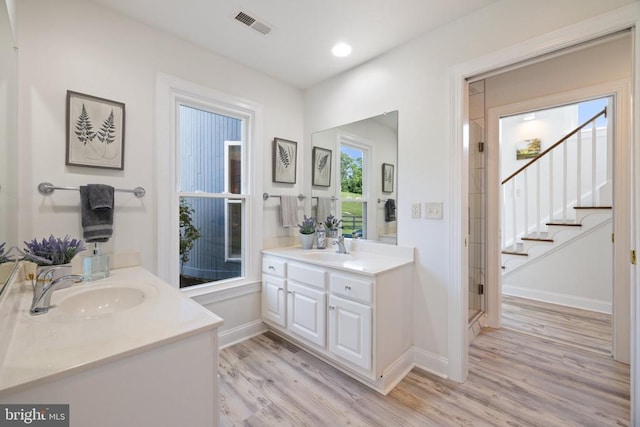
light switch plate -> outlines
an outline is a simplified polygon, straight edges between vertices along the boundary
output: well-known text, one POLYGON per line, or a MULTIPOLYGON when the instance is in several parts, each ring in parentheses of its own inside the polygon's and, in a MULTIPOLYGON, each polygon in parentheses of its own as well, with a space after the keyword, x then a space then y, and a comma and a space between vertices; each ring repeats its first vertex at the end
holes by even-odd
POLYGON ((425 202, 425 218, 430 219, 443 219, 443 203, 439 202, 425 202))
POLYGON ((413 219, 417 219, 421 218, 421 204, 419 203, 413 203, 411 207, 411 218, 413 219))

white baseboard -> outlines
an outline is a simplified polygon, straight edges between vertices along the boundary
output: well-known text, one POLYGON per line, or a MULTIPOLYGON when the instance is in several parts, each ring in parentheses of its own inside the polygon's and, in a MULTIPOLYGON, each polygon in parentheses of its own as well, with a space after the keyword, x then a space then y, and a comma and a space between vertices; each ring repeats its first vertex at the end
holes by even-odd
POLYGON ((384 395, 387 395, 397 384, 401 382, 404 378, 414 367, 414 356, 413 347, 408 350, 395 361, 383 372, 382 379, 382 389, 384 395))
POLYGON ((448 378, 448 359, 442 356, 437 355, 422 349, 414 347, 414 365, 416 367, 444 378, 448 378))
POLYGON ((266 325, 260 319, 219 333, 219 348, 222 349, 261 334, 267 331, 266 325))
POLYGON ((503 284, 502 289, 503 294, 555 304, 603 313, 612 314, 612 302, 602 301, 581 297, 531 289, 515 287, 503 284))

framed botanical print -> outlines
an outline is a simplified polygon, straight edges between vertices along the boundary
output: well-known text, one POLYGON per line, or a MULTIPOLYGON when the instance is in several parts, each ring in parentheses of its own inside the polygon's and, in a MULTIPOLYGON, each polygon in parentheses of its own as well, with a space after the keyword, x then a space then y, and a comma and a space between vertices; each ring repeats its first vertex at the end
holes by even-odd
POLYGON ((67 90, 66 129, 66 165, 91 167, 124 170, 124 165, 125 103, 109 100, 67 90))
POLYGON ((328 187, 331 185, 331 174, 332 152, 331 150, 319 147, 314 147, 312 151, 312 158, 313 162, 312 169, 312 185, 328 187))
POLYGON ((394 165, 385 163, 382 163, 382 192, 387 193, 392 193, 394 186, 394 165))
POLYGON ((295 141, 291 141, 275 137, 273 145, 273 182, 295 184, 296 182, 297 143, 295 141))

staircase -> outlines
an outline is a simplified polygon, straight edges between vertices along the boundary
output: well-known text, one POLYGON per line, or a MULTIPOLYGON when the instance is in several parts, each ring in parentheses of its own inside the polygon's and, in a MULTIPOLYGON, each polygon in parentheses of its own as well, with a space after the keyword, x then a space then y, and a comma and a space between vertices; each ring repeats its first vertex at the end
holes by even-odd
POLYGON ((548 255, 562 247, 578 242, 580 238, 589 232, 607 224, 612 221, 612 206, 581 206, 575 208, 575 221, 555 221, 546 223, 547 231, 539 233, 532 233, 520 238, 521 242, 502 250, 502 261, 503 277, 515 272, 535 259, 548 255))
POLYGON ((596 119, 607 114, 605 108, 549 147, 502 182, 502 262, 503 276, 516 271, 536 259, 579 240, 584 235, 612 221, 612 209, 610 191, 612 185, 611 160, 611 141, 606 130, 596 129, 596 119))

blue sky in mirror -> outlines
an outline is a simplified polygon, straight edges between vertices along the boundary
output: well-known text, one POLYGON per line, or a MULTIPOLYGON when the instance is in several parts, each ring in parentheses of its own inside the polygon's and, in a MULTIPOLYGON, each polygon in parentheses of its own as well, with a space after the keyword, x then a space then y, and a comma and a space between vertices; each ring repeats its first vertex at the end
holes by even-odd
POLYGON ((350 157, 354 159, 362 158, 363 154, 364 153, 360 150, 350 147, 342 145, 341 148, 341 152, 346 154, 350 157))

